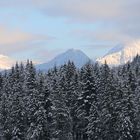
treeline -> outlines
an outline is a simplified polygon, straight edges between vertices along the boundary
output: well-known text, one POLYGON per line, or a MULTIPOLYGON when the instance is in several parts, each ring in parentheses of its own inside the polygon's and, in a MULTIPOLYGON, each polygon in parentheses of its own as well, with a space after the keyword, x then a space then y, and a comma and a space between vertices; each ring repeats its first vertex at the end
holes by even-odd
POLYGON ((68 63, 58 68, 54 67, 54 69, 50 70, 47 73, 37 72, 32 62, 28 61, 26 65, 20 64, 16 64, 11 70, 0 75, 0 139, 11 140, 139 140, 140 138, 140 57, 138 55, 132 63, 128 63, 119 67, 110 69, 107 64, 101 65, 88 63, 80 69, 76 69, 74 63, 69 61, 68 63))

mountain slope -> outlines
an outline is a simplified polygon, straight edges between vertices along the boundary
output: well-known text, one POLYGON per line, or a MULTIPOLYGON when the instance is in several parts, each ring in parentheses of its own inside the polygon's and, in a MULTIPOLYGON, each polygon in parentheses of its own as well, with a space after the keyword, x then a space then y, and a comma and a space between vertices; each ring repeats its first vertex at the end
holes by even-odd
POLYGON ((0 54, 0 70, 10 69, 11 67, 11 66, 16 62, 7 56, 0 54))
POLYGON ((112 66, 116 66, 124 64, 128 62, 129 61, 131 62, 136 55, 139 54, 140 56, 140 41, 136 41, 138 42, 133 42, 125 44, 119 45, 114 48, 107 53, 106 55, 101 58, 97 59, 96 61, 102 64, 106 62, 104 61, 108 62, 106 63, 112 66))
POLYGON ((71 49, 67 51, 66 52, 61 54, 57 56, 52 60, 47 63, 40 64, 36 66, 37 69, 42 70, 47 70, 53 68, 55 66, 59 67, 60 66, 68 62, 69 60, 74 62, 76 66, 76 67, 80 68, 81 67, 89 61, 90 61, 90 58, 83 53, 82 51, 73 49, 71 49))

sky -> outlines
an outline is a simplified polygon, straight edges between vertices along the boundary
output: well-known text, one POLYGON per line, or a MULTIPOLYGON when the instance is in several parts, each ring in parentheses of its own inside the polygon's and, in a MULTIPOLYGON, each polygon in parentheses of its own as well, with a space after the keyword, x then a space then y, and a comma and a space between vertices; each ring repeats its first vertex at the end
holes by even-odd
POLYGON ((81 50, 85 52, 90 58, 94 59, 103 56, 109 50, 115 46, 121 43, 128 42, 134 40, 138 40, 140 37, 140 0, 0 0, 0 54, 8 56, 10 60, 23 61, 27 59, 31 59, 36 63, 41 63, 46 62, 50 60, 58 54, 72 48, 81 50))

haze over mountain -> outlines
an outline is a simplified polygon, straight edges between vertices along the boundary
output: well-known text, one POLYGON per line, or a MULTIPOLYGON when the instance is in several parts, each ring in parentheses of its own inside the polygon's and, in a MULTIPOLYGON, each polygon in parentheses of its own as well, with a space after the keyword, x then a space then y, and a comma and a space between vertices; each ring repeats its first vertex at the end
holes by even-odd
POLYGON ((91 61, 89 57, 80 50, 73 49, 69 49, 69 50, 61 54, 60 54, 50 61, 46 63, 40 64, 36 66, 37 68, 38 69, 43 70, 47 70, 53 68, 55 66, 59 67, 60 66, 68 62, 69 60, 74 62, 76 66, 76 67, 80 68, 81 67, 89 61, 91 61))
POLYGON ((116 66, 124 64, 128 62, 129 61, 131 62, 136 55, 139 54, 140 56, 140 41, 135 41, 128 43, 119 45, 110 50, 106 55, 101 58, 97 58, 99 59, 95 60, 101 64, 105 63, 105 61, 111 66, 116 66))
POLYGON ((8 69, 12 68, 10 67, 16 62, 14 60, 7 56, 0 54, 0 70, 8 69))

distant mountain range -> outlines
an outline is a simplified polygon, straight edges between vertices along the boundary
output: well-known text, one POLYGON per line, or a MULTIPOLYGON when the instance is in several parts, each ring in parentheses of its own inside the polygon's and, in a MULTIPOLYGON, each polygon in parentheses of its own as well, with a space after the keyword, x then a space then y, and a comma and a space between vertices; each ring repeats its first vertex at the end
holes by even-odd
MULTIPOLYGON (((124 64, 128 62, 129 61, 131 62, 136 55, 139 54, 140 56, 140 41, 135 41, 137 42, 126 43, 128 44, 122 44, 118 45, 109 51, 107 54, 100 58, 96 59, 96 63, 97 62, 104 65, 105 61, 111 66, 116 66, 124 64)), ((89 61, 94 62, 94 61, 89 58, 85 53, 80 50, 72 49, 71 49, 67 51, 61 54, 60 54, 50 61, 45 63, 36 65, 37 70, 41 70, 46 71, 49 69, 53 68, 55 66, 59 67, 60 66, 68 62, 69 60, 74 62, 76 66, 76 67, 80 68, 89 61)), ((13 60, 6 56, 2 55, 0 55, 0 70, 9 69, 13 63, 13 60)), ((94 56, 94 53, 93 54, 94 56)))
MULTIPOLYGON (((112 66, 116 66, 124 64, 128 62, 129 61, 131 62, 136 55, 139 54, 140 56, 140 41, 136 41, 138 42, 133 42, 125 44, 121 44, 116 46, 110 50, 107 54, 100 58, 96 59, 96 63, 97 62, 101 64, 104 64, 105 62, 106 61, 108 65, 112 66)), ((68 62, 69 60, 74 62, 77 67, 79 68, 81 67, 89 61, 91 61, 93 62, 88 56, 81 51, 79 50, 71 49, 67 51, 66 52, 59 55, 52 60, 50 62, 38 65, 37 64, 37 69, 43 70, 47 70, 54 67, 55 66, 59 66, 64 64, 68 62)))

